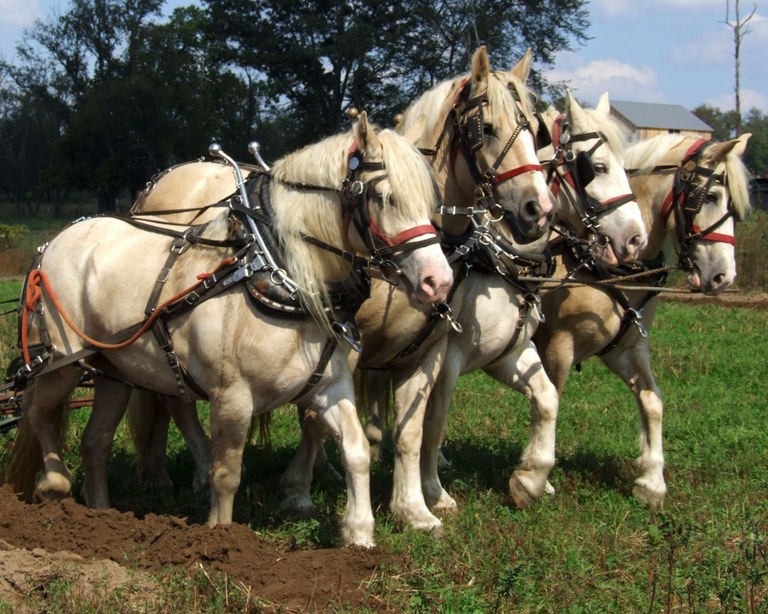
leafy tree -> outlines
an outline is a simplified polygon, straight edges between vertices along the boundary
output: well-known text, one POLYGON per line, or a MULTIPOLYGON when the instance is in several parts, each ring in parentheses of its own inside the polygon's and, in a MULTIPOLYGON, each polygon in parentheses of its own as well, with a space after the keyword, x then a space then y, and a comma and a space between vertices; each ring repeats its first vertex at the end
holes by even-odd
POLYGON ((721 141, 730 139, 734 133, 736 122, 736 116, 734 111, 723 111, 716 107, 704 104, 702 104, 693 109, 693 114, 713 128, 713 133, 712 137, 714 140, 721 141))
POLYGON ((745 163, 754 176, 764 178, 768 177, 768 116, 757 109, 751 109, 742 122, 742 133, 752 133, 744 157, 745 163))
POLYGON ((494 64, 505 67, 513 65, 530 45, 541 62, 550 63, 556 51, 570 47, 571 38, 582 42, 587 24, 585 0, 440 0, 409 0, 340 2, 336 0, 265 0, 257 4, 246 0, 207 0, 209 19, 220 39, 219 52, 226 61, 263 73, 267 90, 277 102, 275 113, 303 127, 301 134, 290 133, 303 144, 339 130, 346 121, 345 112, 351 105, 365 108, 379 123, 389 123, 389 119, 413 98, 438 81, 467 70, 470 53, 481 44, 488 44, 494 64))

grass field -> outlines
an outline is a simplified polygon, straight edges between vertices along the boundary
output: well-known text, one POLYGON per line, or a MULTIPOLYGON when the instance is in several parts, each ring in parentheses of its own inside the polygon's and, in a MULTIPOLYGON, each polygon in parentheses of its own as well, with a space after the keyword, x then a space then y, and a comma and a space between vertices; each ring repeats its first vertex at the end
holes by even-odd
MULTIPOLYGON (((572 371, 560 409, 556 465, 550 478, 557 491, 523 512, 511 507, 506 483, 527 439, 529 409, 524 399, 479 372, 462 378, 453 400, 445 453, 452 465, 442 472, 443 482, 461 507, 457 515, 447 519, 441 538, 396 528, 387 510, 391 479, 391 447, 373 468, 372 487, 379 546, 400 555, 370 588, 394 611, 429 612, 759 612, 768 611, 768 435, 765 428, 768 320, 767 311, 662 303, 651 333, 655 372, 665 397, 665 443, 668 496, 664 511, 649 511, 632 498, 633 460, 637 453, 638 417, 631 394, 598 360, 586 361, 581 372, 572 371)), ((284 522, 277 517, 277 481, 298 440, 293 410, 276 412, 270 450, 255 444, 248 448, 245 460, 248 481, 240 487, 234 519, 300 548, 338 546, 338 519, 346 497, 340 485, 319 484, 313 494, 318 518, 305 522, 284 522)), ((110 469, 112 503, 185 516, 202 522, 207 514, 207 498, 191 492, 192 463, 177 432, 173 431, 169 470, 176 486, 174 492, 140 494, 128 477, 133 475, 133 450, 121 425, 110 469)), ((67 451, 79 480, 79 440, 89 409, 74 411, 67 451)), ((0 320, 0 350, 6 358, 15 333, 15 317, 0 320)), ((18 293, 19 281, 0 282, 0 300, 18 293)))

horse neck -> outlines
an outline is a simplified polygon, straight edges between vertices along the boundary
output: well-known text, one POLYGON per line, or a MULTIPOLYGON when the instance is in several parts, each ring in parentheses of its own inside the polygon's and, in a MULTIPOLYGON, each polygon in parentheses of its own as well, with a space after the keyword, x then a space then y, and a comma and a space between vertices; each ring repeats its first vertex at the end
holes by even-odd
POLYGON ((672 175, 664 174, 653 174, 644 177, 632 178, 630 184, 637 198, 648 234, 648 241, 646 246, 639 256, 641 260, 654 259, 661 250, 669 251, 674 239, 674 220, 662 220, 661 213, 664 201, 672 186, 672 175))

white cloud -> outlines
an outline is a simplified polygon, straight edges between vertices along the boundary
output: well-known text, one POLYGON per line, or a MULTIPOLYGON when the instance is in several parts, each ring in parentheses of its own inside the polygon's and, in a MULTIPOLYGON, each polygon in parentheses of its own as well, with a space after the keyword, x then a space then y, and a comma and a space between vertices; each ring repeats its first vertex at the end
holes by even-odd
POLYGON ((566 82, 579 99, 595 103, 603 92, 608 91, 611 98, 644 101, 661 101, 662 96, 657 92, 657 78, 655 72, 649 67, 638 67, 616 60, 601 60, 579 65, 575 54, 569 54, 558 58, 558 67, 545 75, 550 82, 566 82))
MULTIPOLYGON (((750 89, 741 89, 741 112, 742 116, 749 112, 753 107, 759 110, 764 114, 768 113, 768 96, 750 89)), ((731 111, 735 109, 735 94, 729 93, 707 100, 706 104, 720 109, 724 111, 731 111)))

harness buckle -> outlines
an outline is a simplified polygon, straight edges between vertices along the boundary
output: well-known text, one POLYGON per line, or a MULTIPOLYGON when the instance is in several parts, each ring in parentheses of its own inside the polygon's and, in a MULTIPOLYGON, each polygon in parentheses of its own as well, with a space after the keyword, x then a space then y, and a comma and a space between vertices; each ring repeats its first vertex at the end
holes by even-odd
POLYGON ((532 308, 535 316, 540 324, 545 322, 546 318, 541 308, 541 299, 539 295, 534 293, 527 293, 524 298, 525 302, 532 308))
POLYGON ((643 316, 643 308, 639 309, 629 308, 627 312, 630 316, 633 324, 635 324, 641 337, 646 338, 648 335, 647 329, 643 324, 641 320, 643 316))
POLYGON ((359 339, 356 328, 350 326, 341 322, 334 320, 331 325, 333 332, 349 344, 353 350, 359 353, 362 352, 362 346, 359 339))
POLYGON ((402 275, 402 271, 394 261, 386 259, 379 261, 376 265, 380 272, 382 277, 385 281, 393 286, 397 286, 399 283, 399 279, 402 275))
POLYGON ((452 329, 457 333, 463 333, 463 328, 459 322, 455 319, 453 310, 449 304, 445 303, 441 303, 435 307, 435 312, 442 320, 447 320, 452 329))

